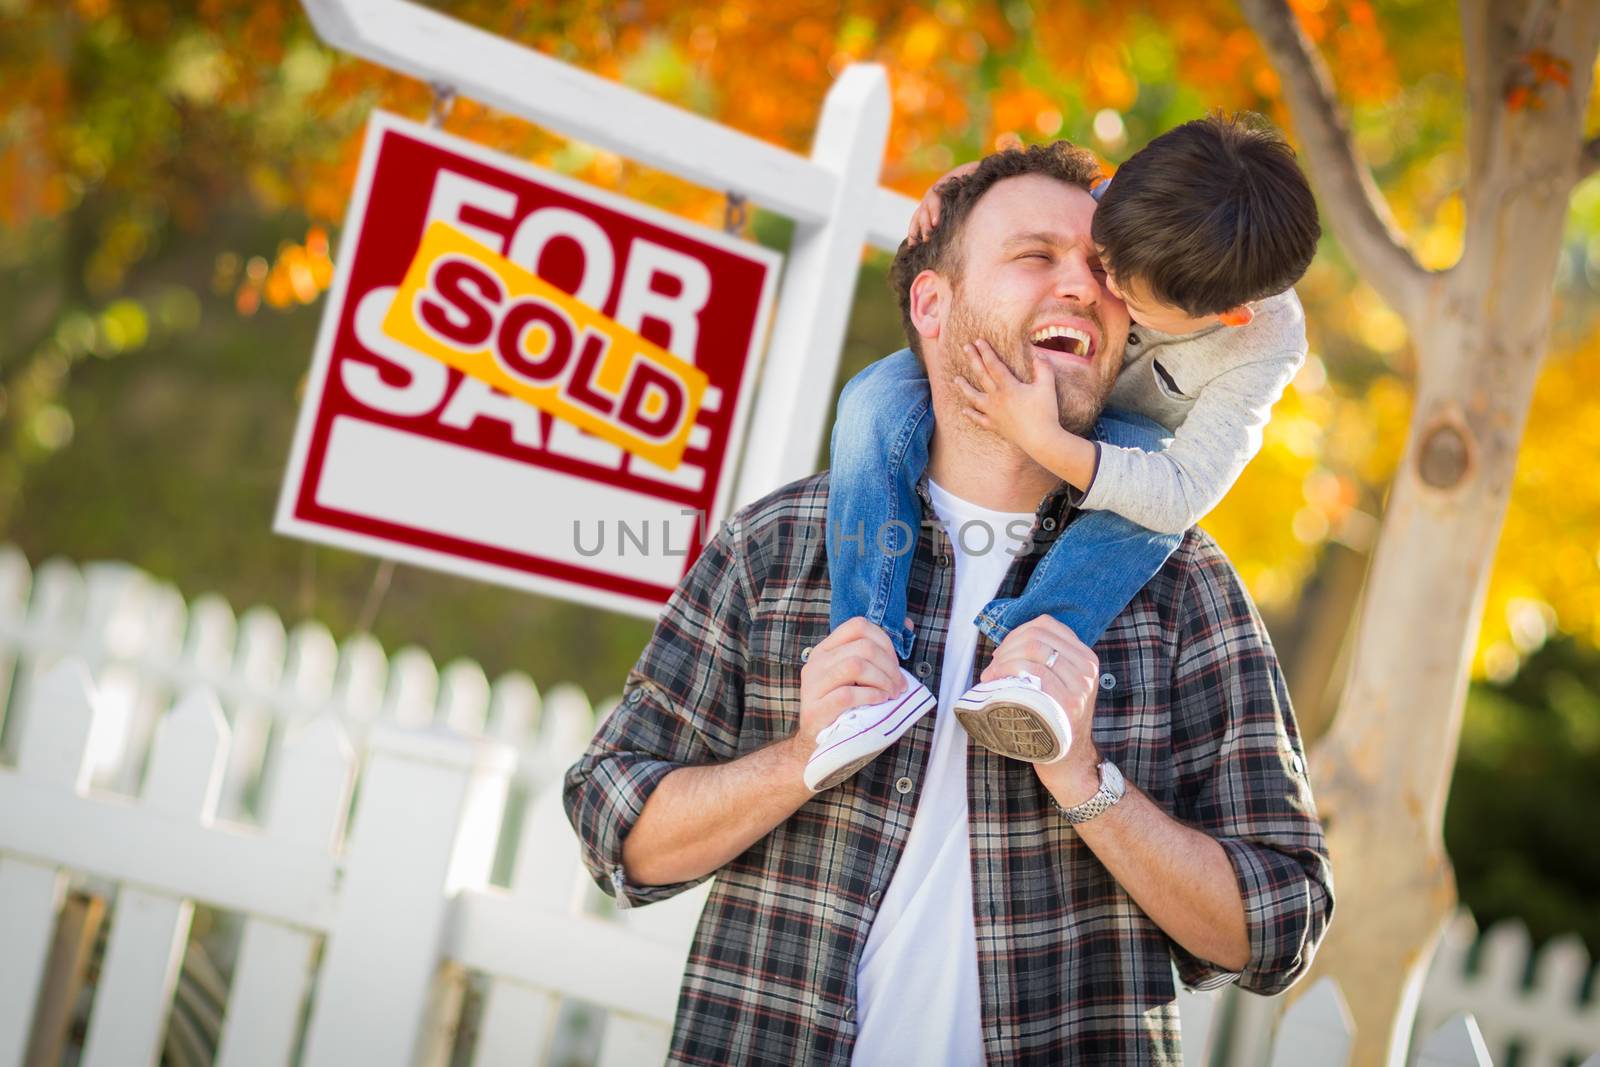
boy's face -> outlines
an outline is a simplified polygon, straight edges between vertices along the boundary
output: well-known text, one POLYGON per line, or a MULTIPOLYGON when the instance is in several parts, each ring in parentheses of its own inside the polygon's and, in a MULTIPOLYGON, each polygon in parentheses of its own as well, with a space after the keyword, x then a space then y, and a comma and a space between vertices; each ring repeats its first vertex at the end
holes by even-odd
POLYGON ((1044 358, 1054 375, 1061 425, 1080 433, 1092 426, 1122 366, 1128 319, 1121 301, 1106 290, 1097 252, 1089 233, 1095 203, 1086 191, 1042 175, 1025 175, 998 181, 973 208, 961 234, 962 268, 952 288, 934 364, 942 364, 946 383, 966 370, 960 344, 982 337, 1018 378, 1032 381, 1034 355, 1044 358))
POLYGON ((1163 333, 1176 335, 1187 334, 1215 325, 1220 321, 1218 315, 1192 316, 1182 309, 1161 302, 1153 298, 1146 287, 1136 279, 1118 280, 1107 272, 1106 287, 1124 302, 1130 316, 1135 323, 1163 333))

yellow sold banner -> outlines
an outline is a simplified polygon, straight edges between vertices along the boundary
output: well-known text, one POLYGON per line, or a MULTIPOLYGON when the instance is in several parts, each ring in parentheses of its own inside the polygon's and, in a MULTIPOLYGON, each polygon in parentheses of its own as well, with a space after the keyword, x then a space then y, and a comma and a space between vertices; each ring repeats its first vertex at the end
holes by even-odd
POLYGON ((672 470, 680 463, 708 382, 707 374, 447 224, 436 220, 429 227, 382 324, 389 337, 663 467, 672 470))

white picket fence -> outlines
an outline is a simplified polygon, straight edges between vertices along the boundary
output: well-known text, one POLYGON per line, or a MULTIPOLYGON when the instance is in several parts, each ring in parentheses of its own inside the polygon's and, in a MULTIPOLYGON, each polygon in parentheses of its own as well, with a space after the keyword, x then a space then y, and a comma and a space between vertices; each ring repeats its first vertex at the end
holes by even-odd
POLYGON ((1546 943, 1535 953, 1526 927, 1518 921, 1504 921, 1491 926, 1481 938, 1470 914, 1459 913, 1442 938, 1425 977, 1414 1034, 1428 1032, 1453 1011, 1467 1010, 1475 1014, 1486 1044, 1498 1059, 1509 1059, 1510 1049, 1517 1048, 1517 1067, 1561 1067, 1581 1060, 1584 1067, 1600 1066, 1600 974, 1585 1004, 1582 995, 1593 964, 1582 941, 1570 933, 1546 943), (1475 953, 1476 966, 1467 966, 1475 953), (1531 974, 1531 984, 1523 982, 1531 974))
MULTIPOLYGON (((52 1021, 41 1047, 60 1049, 64 1011, 40 1006, 61 991, 63 901, 72 887, 113 902, 79 1062, 93 1067, 149 1064, 188 1017, 172 1008, 196 904, 238 922, 223 961, 216 1041, 187 1033, 192 1062, 234 1064, 519 1064, 584 1060, 620 1067, 662 1059, 685 954, 706 888, 645 909, 610 910, 584 874, 559 798, 559 773, 585 744, 596 719, 581 691, 558 686, 545 693, 515 673, 490 685, 476 666, 462 661, 438 671, 420 649, 387 657, 369 637, 336 642, 317 625, 285 630, 271 613, 255 609, 239 619, 216 597, 186 605, 177 593, 122 565, 45 564, 33 575, 18 552, 0 547, 0 701, 14 672, 0 755, 0 1067, 21 1064, 37 1019, 52 1021), (573 1005, 594 1021, 593 1049, 575 1045, 573 1005)), ((1462 968, 1473 930, 1466 918, 1448 936, 1423 991, 1416 1063, 1484 1064, 1517 1041, 1523 1065, 1561 1062, 1600 1049, 1600 1018, 1575 1000, 1589 963, 1580 946, 1558 942, 1538 957, 1534 988, 1521 990, 1528 943, 1512 926, 1491 929, 1476 973, 1462 968)), ((1344 1064, 1348 1055, 1349 1020, 1331 983, 1296 1001, 1258 1062, 1344 1064)), ((1180 1005, 1190 1063, 1239 1062, 1238 1050, 1213 1049, 1215 996, 1183 994, 1180 1005)))

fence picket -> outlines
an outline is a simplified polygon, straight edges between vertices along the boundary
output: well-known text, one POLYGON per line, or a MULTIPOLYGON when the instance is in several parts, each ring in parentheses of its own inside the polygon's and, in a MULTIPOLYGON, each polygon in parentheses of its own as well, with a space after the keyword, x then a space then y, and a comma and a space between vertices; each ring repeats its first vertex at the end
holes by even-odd
POLYGON ((338 665, 338 650, 328 629, 320 623, 307 621, 296 625, 288 635, 286 660, 277 699, 250 722, 244 741, 251 749, 247 764, 256 769, 258 785, 256 811, 269 810, 277 777, 273 773, 275 738, 281 738, 293 729, 317 716, 329 705, 338 665))
MULTIPOLYGON (((1491 996, 1506 1004, 1520 1002, 1524 996, 1523 981, 1526 965, 1531 954, 1532 942, 1525 924, 1518 920, 1508 920, 1494 924, 1485 935, 1479 959, 1477 975, 1480 994, 1491 996)), ((1483 1035, 1498 1046, 1506 1037, 1499 1027, 1492 1027, 1483 1035)))
MULTIPOLYGON (((693 935, 713 883, 708 881, 667 900, 642 908, 630 908, 621 913, 622 923, 627 928, 669 945, 680 960, 686 962, 693 935)), ((613 1012, 607 1019, 602 1034, 598 1067, 627 1067, 631 1064, 663 1061, 669 1050, 671 1027, 613 1012)))
POLYGON ((23 553, 12 545, 3 543, 0 547, 0 760, 6 751, 7 721, 15 669, 23 634, 23 623, 26 615, 29 592, 32 585, 32 572, 23 553))
POLYGON ((347 737, 357 752, 364 748, 366 736, 381 714, 385 686, 389 671, 388 659, 380 643, 369 633, 357 633, 349 636, 341 643, 332 699, 347 737))
MULTIPOLYGON (((332 635, 325 626, 318 622, 306 621, 296 625, 289 634, 287 659, 283 685, 305 717, 315 716, 330 701, 338 666, 338 650, 332 635)), ((281 720, 289 717, 279 714, 281 720)))
POLYGON ((81 569, 82 603, 74 619, 65 626, 66 654, 83 656, 93 668, 96 690, 96 722, 90 750, 91 786, 108 787, 127 794, 137 794, 137 781, 132 780, 132 770, 140 766, 149 744, 149 730, 140 730, 135 718, 140 706, 141 678, 135 662, 119 658, 124 654, 138 651, 144 637, 139 626, 152 581, 131 566, 100 562, 81 569))
POLYGON ((1277 1032, 1271 1063, 1273 1067, 1344 1067, 1348 1063, 1354 1030, 1354 1023, 1344 999, 1333 978, 1323 977, 1285 1012, 1277 1032))
MULTIPOLYGON (((244 925, 216 1067, 284 1067, 291 1062, 303 1001, 310 981, 317 939, 314 934, 265 919, 251 918, 244 925)), ((272 837, 322 848, 334 849, 341 836, 355 773, 355 756, 333 716, 323 716, 301 727, 286 741, 276 775, 285 782, 273 791, 274 801, 263 822, 272 837)))
MULTIPOLYGON (((6 947, 0 954, 0 1067, 18 1067, 23 1061, 67 875, 52 864, 0 854, 0 944, 6 947)), ((88 785, 88 743, 93 724, 94 696, 87 670, 77 660, 59 665, 38 685, 39 706, 51 709, 48 714, 32 715, 20 738, 18 766, 14 774, 41 783, 55 784, 77 793, 88 785)))
MULTIPOLYGON (((124 1067, 156 1064, 194 906, 187 900, 125 886, 118 892, 82 1060, 83 1067, 124 1067)), ((162 720, 157 730, 142 805, 177 822, 208 824, 215 813, 228 730, 214 696, 196 689, 162 720)))
POLYGON ((490 689, 486 675, 476 662, 462 658, 452 662, 441 672, 438 721, 460 732, 477 735, 484 732, 489 711, 490 689))
MULTIPOLYGON (((248 799, 258 786, 263 769, 263 750, 277 709, 272 697, 277 691, 284 674, 288 639, 281 620, 275 612, 263 607, 253 607, 240 618, 232 671, 233 678, 230 723, 232 737, 220 809, 233 818, 251 808, 248 799)), ((258 802, 253 810, 262 810, 258 802)))
MULTIPOLYGON (((188 605, 172 586, 156 583, 123 564, 117 568, 132 571, 103 625, 107 628, 102 642, 108 659, 98 676, 102 700, 113 693, 127 704, 124 737, 119 744, 107 744, 104 754, 106 777, 117 791, 131 795, 138 794, 145 755, 151 751, 151 739, 177 691, 172 684, 186 626, 188 605)), ((96 565, 85 571, 91 590, 105 565, 96 565)))
POLYGON ((655 1023, 614 1014, 607 1019, 596 1061, 596 1067, 633 1067, 640 1064, 665 1062, 670 1049, 670 1029, 655 1023))
MULTIPOLYGON (((172 688, 185 693, 196 686, 206 686, 218 694, 228 683, 236 646, 239 640, 239 624, 229 603, 218 594, 205 594, 196 598, 189 607, 187 629, 184 635, 179 661, 171 679, 172 688)), ((226 702, 219 697, 227 717, 226 702)))
POLYGON ((1579 993, 1590 968, 1590 958, 1581 939, 1577 935, 1568 934, 1547 942, 1540 950, 1535 962, 1532 990, 1525 996, 1525 1005, 1532 1024, 1518 1035, 1523 1044, 1523 1054, 1518 1067, 1563 1067, 1578 1053, 1590 1051, 1597 1040, 1588 1049, 1581 1046, 1582 1037, 1570 1023, 1577 1009, 1579 993))
POLYGON ((82 579, 76 568, 63 560, 51 559, 38 567, 34 574, 32 594, 20 626, 19 655, 15 670, 15 681, 6 726, 8 747, 7 756, 14 752, 34 706, 38 702, 40 686, 51 669, 74 650, 93 669, 99 660, 78 650, 77 627, 82 616, 84 593, 82 579))
MULTIPOLYGON (((527 804, 510 887, 519 905, 533 912, 569 913, 581 910, 588 879, 562 803, 561 782, 551 779, 535 792, 527 804)), ((474 1064, 484 1067, 510 1062, 532 1050, 547 1050, 554 1039, 560 997, 556 991, 536 989, 515 981, 491 978, 486 989, 474 1064)), ((584 745, 559 730, 548 738, 548 753, 555 762, 576 760, 584 745)), ((557 700, 557 704, 575 708, 571 700, 557 700)))
POLYGON ((1413 1067, 1493 1067, 1483 1036, 1474 1018, 1470 1014, 1460 1013, 1452 1017, 1426 1040, 1413 1062, 1413 1067))
POLYGON ((389 681, 381 716, 384 721, 405 728, 422 728, 432 722, 438 697, 438 672, 431 657, 423 650, 415 646, 408 646, 395 653, 391 660, 389 681))
POLYGON ((540 696, 538 688, 528 675, 518 670, 501 675, 494 683, 491 690, 488 727, 489 735, 495 739, 511 745, 520 751, 529 747, 540 722, 540 696))
POLYGON ((588 697, 580 688, 569 683, 562 683, 551 687, 543 698, 539 728, 534 747, 524 771, 528 784, 536 788, 546 781, 560 778, 563 771, 576 757, 567 758, 568 753, 581 752, 588 742, 597 724, 604 719, 605 708, 592 708, 588 697))
MULTIPOLYGON (((205 595, 195 600, 188 610, 188 622, 175 668, 170 679, 170 687, 185 693, 197 686, 205 686, 215 694, 227 680, 238 638, 238 627, 231 607, 218 595, 205 595)), ((218 817, 237 821, 245 814, 239 800, 240 793, 230 778, 235 773, 234 746, 230 744, 225 762, 217 811, 218 817)), ((224 703, 224 717, 228 709, 224 703)))
POLYGON ((1191 991, 1184 988, 1174 969, 1174 987, 1177 993, 1179 1021, 1184 1063, 1198 1067, 1209 1063, 1213 1026, 1220 997, 1217 991, 1191 991))
POLYGON ((433 986, 453 892, 461 886, 486 883, 514 755, 501 745, 469 739, 441 728, 406 732, 386 724, 374 730, 347 852, 338 921, 326 941, 316 1001, 310 1019, 302 1067, 343 1067, 351 1063, 412 1064, 431 1027, 442 1022, 433 986))

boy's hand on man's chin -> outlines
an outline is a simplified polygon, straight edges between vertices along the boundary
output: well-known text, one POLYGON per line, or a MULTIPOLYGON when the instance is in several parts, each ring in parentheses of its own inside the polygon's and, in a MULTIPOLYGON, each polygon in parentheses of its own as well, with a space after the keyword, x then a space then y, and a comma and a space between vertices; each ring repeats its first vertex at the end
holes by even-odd
POLYGON ((1054 376, 1047 361, 1035 355, 1032 381, 1021 381, 998 356, 988 342, 980 339, 962 346, 968 362, 966 374, 955 379, 966 403, 964 412, 975 424, 998 434, 1033 455, 1060 433, 1058 401, 1056 397, 1054 376))

